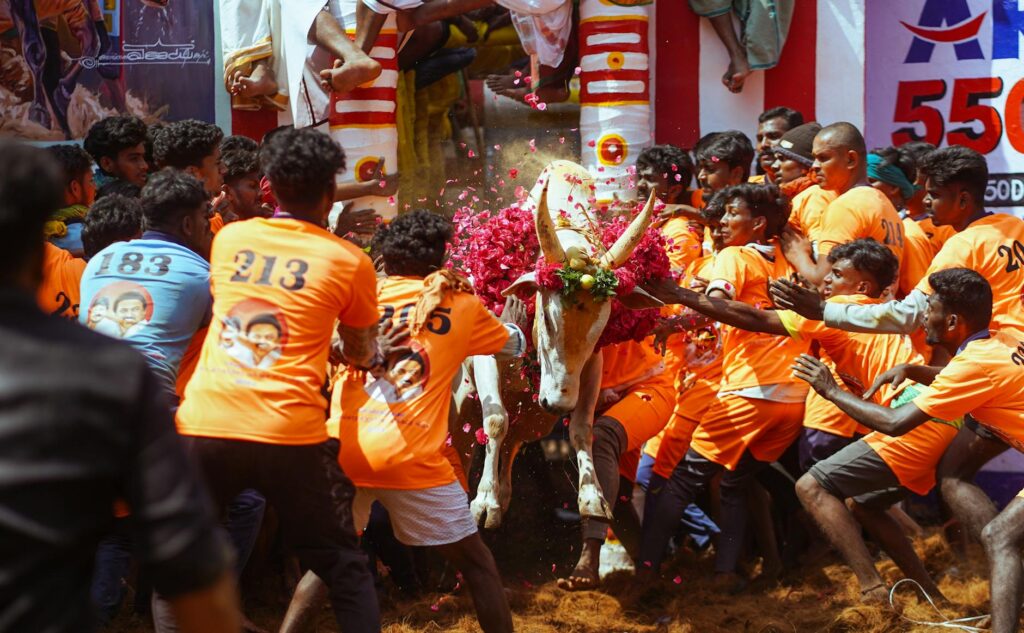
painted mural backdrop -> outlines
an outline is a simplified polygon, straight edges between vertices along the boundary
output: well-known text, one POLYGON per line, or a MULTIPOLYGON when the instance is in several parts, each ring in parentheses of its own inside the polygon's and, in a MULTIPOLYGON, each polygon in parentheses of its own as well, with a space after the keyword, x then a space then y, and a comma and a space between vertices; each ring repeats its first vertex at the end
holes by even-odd
POLYGON ((132 113, 149 122, 194 118, 209 121, 215 120, 215 90, 220 87, 220 72, 215 66, 213 0, 0 0, 0 133, 35 140, 81 139, 95 120, 116 113, 132 113))

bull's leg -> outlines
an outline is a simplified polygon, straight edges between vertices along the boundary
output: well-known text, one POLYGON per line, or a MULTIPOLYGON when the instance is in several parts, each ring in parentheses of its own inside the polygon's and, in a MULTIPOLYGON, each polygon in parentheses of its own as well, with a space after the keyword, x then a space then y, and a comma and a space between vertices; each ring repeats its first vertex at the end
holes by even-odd
POLYGON ((483 429, 487 436, 485 458, 482 475, 478 486, 476 495, 471 504, 471 510, 477 523, 483 518, 485 528, 495 528, 500 525, 503 509, 498 498, 499 466, 499 454, 508 429, 508 415, 502 402, 500 388, 501 377, 497 362, 492 356, 475 356, 473 360, 474 379, 481 404, 483 416, 483 429))
POLYGON ((571 444, 576 453, 579 472, 579 484, 578 503, 581 516, 601 518, 612 521, 612 512, 603 495, 596 473, 592 451, 592 428, 600 386, 603 363, 601 354, 597 352, 589 359, 582 370, 578 403, 570 416, 569 431, 571 444))
POLYGON ((497 493, 498 501, 503 513, 507 512, 511 499, 512 477, 512 471, 515 458, 525 441, 524 438, 516 436, 517 427, 512 427, 502 444, 499 462, 498 489, 497 493))

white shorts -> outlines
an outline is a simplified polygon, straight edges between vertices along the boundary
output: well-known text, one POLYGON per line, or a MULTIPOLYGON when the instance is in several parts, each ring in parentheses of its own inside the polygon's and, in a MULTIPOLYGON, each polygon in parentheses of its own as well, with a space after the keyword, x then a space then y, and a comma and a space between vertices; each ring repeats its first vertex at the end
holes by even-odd
POLYGON ((369 519, 371 504, 378 500, 388 512, 396 538, 404 544, 412 546, 434 546, 455 543, 477 532, 477 527, 470 511, 467 495, 457 481, 446 485, 422 489, 408 489, 358 488, 352 507, 355 524, 358 531, 365 529, 369 519))

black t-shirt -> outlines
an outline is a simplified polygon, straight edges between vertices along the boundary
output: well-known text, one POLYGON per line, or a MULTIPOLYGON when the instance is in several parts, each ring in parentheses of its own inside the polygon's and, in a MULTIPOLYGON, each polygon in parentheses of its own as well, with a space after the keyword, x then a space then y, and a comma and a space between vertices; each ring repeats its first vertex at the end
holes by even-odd
POLYGON ((30 296, 5 289, 0 290, 0 631, 76 632, 92 630, 89 587, 97 543, 112 525, 115 499, 127 501, 138 555, 151 574, 156 589, 169 596, 205 588, 230 567, 230 549, 216 525, 210 503, 186 457, 157 379, 149 371, 142 356, 127 345, 40 311, 30 296))

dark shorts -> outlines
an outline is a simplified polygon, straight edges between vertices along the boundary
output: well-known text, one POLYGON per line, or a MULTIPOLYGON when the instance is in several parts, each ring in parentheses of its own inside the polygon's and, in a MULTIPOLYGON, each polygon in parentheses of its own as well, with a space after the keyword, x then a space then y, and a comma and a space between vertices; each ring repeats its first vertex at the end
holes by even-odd
POLYGON ((874 509, 886 509, 906 497, 909 491, 900 484, 896 475, 878 454, 863 440, 857 440, 829 458, 814 465, 808 472, 829 494, 843 500, 851 498, 860 505, 874 509))
POLYGON ((804 428, 799 439, 799 463, 801 472, 806 472, 814 465, 827 459, 855 441, 857 437, 846 437, 816 429, 804 428))

